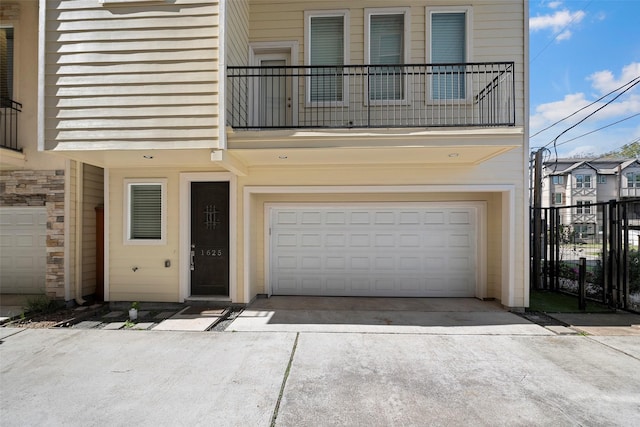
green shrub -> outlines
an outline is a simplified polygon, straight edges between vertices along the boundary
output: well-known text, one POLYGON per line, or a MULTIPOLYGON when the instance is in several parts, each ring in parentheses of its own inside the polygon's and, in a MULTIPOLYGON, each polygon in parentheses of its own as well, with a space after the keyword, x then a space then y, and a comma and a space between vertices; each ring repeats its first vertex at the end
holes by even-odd
POLYGON ((26 304, 25 311, 32 313, 49 313, 55 311, 59 308, 59 304, 54 300, 43 294, 31 296, 26 299, 26 304))

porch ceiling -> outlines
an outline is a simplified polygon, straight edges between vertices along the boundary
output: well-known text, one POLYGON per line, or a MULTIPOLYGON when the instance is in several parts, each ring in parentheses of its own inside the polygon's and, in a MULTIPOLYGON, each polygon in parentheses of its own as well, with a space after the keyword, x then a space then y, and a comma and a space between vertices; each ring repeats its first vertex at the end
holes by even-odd
POLYGON ((347 131, 343 130, 313 131, 288 130, 274 131, 245 131, 228 133, 228 151, 249 167, 261 166, 328 165, 351 165, 450 164, 477 164, 522 145, 522 128, 508 128, 506 129, 488 129, 464 131, 425 131, 409 130, 347 131))
POLYGON ((212 164, 211 153, 212 149, 163 149, 125 150, 54 150, 48 152, 60 155, 68 158, 101 167, 106 168, 129 168, 184 167, 185 165, 196 168, 211 168, 212 164))

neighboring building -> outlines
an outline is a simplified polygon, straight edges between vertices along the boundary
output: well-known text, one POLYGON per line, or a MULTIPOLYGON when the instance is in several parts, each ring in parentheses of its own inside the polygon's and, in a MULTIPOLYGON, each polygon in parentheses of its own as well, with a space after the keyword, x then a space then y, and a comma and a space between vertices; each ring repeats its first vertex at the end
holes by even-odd
POLYGON ((513 308, 528 306, 528 213, 526 201, 528 153, 528 1, 407 1, 401 4, 374 0, 350 1, 255 0, 213 1, 85 0, 77 2, 42 0, 40 84, 43 98, 41 148, 105 170, 105 299, 112 301, 159 301, 218 300, 248 303, 258 295, 321 295, 401 297, 492 297, 513 308))
POLYGON ((593 204, 640 197, 640 161, 636 159, 603 159, 562 159, 543 163, 542 207, 572 207, 561 211, 561 224, 570 225, 578 241, 587 241, 592 240, 602 231, 598 219, 598 208, 593 204))
POLYGON ((18 1, 1 1, 0 6, 0 252, 0 293, 33 294, 44 294, 56 299, 81 300, 83 295, 95 294, 98 281, 96 245, 96 217, 95 208, 103 204, 102 169, 39 151, 38 140, 38 0, 22 0, 18 1))

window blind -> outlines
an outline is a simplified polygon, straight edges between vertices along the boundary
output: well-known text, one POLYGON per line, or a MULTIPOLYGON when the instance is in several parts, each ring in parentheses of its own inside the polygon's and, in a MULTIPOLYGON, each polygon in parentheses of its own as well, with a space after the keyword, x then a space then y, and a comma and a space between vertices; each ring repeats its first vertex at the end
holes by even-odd
MULTIPOLYGON (((404 63, 404 14, 391 14, 389 15, 371 15, 369 30, 369 56, 370 64, 390 65, 404 63)), ((373 74, 370 78, 369 100, 400 100, 404 98, 403 84, 404 78, 401 67, 371 67, 369 71, 373 74)))
MULTIPOLYGON (((310 65, 344 65, 344 16, 339 16, 310 17, 310 65)), ((310 83, 311 101, 343 101, 343 67, 312 68, 310 83)))
MULTIPOLYGON (((433 64, 445 63, 449 64, 456 63, 464 63, 466 59, 466 18, 465 13, 433 13, 431 17, 431 60, 433 64)), ((464 66, 443 66, 434 68, 433 93, 433 99, 461 99, 466 97, 464 66)))
POLYGON ((0 97, 2 102, 5 102, 9 99, 13 99, 13 83, 14 43, 14 32, 13 28, 2 28, 0 31, 0 97))
POLYGON ((151 239, 158 240, 162 238, 161 234, 162 228, 162 186, 159 184, 132 184, 130 187, 130 239, 151 239))

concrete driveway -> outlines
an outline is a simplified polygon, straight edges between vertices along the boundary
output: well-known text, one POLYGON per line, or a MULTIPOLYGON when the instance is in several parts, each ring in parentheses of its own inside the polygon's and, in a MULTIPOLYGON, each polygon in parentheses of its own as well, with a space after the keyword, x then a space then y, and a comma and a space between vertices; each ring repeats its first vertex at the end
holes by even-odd
MULTIPOLYGON (((556 335, 541 326, 530 324, 528 334, 515 322, 511 334, 503 314, 519 317, 495 307, 486 310, 473 313, 497 314, 491 324, 461 325, 419 325, 415 333, 403 329, 412 325, 387 325, 390 329, 350 331, 347 324, 337 325, 345 330, 332 330, 331 315, 324 313, 325 322, 308 324, 329 327, 323 331, 305 331, 307 323, 297 328, 303 331, 194 332, 81 330, 73 329, 25 330, 0 327, 0 424, 4 426, 45 425, 87 426, 120 425, 164 426, 189 425, 217 426, 434 425, 636 425, 640 408, 640 339, 636 336, 597 337, 578 335, 556 335), (498 322, 503 332, 494 334, 498 322), (465 328, 474 334, 461 333, 465 328)), ((361 328, 368 325, 359 312, 352 324, 361 328)), ((455 312, 441 311, 444 321, 451 321, 455 312)), ((265 323, 295 329, 292 323, 274 322, 265 323)), ((406 315, 387 304, 388 312, 406 315)), ((260 310, 278 311, 263 305, 260 310)), ((274 304, 279 301, 269 300, 261 304, 274 304)), ((370 307, 360 301, 360 309, 370 307)))

